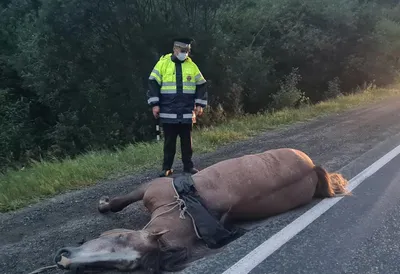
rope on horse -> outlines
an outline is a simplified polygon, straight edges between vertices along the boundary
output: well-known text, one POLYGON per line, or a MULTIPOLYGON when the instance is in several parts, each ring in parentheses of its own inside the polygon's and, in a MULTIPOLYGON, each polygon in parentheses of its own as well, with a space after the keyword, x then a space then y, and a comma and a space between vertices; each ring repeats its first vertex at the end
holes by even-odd
POLYGON ((57 265, 50 265, 52 266, 47 266, 39 268, 40 269, 34 270, 35 271, 28 273, 31 274, 35 274, 43 272, 46 270, 55 268, 59 268, 58 267, 57 265))
POLYGON ((187 210, 186 204, 185 203, 179 196, 175 188, 173 181, 171 183, 175 193, 174 198, 177 200, 163 206, 169 206, 174 205, 173 207, 168 210, 165 211, 158 214, 151 219, 142 229, 146 229, 154 220, 160 216, 170 212, 178 206, 180 213, 180 219, 186 219, 185 214, 186 212, 191 218, 192 222, 196 235, 198 239, 202 239, 198 232, 195 222, 194 218, 192 216, 187 210), (183 209, 182 207, 183 204, 183 209))

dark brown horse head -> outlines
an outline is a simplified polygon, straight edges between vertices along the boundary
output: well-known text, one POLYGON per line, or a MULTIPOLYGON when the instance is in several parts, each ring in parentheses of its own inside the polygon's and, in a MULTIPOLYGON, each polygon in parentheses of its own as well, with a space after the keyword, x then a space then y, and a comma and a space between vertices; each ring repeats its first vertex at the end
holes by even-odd
POLYGON ((83 273, 94 270, 108 270, 131 271, 139 268, 143 268, 151 273, 158 273, 162 270, 170 270, 175 271, 174 267, 187 258, 187 254, 186 249, 182 248, 171 249, 162 247, 158 241, 161 236, 169 231, 163 230, 154 232, 150 232, 143 230, 138 231, 123 229, 115 229, 103 233, 97 238, 89 241, 78 247, 65 247, 60 249, 55 256, 55 261, 59 268, 74 271, 78 273, 83 273))

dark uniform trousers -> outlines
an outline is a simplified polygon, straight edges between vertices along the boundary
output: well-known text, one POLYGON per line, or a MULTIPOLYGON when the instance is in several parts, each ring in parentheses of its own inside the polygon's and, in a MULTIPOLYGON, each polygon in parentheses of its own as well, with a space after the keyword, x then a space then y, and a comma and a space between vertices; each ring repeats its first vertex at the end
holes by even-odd
POLYGON ((173 163, 176 151, 176 147, 177 137, 180 136, 181 148, 182 160, 184 167, 185 171, 189 170, 194 167, 192 160, 193 149, 192 148, 192 131, 193 125, 190 123, 163 123, 162 127, 164 132, 164 149, 163 170, 167 170, 172 168, 173 163))

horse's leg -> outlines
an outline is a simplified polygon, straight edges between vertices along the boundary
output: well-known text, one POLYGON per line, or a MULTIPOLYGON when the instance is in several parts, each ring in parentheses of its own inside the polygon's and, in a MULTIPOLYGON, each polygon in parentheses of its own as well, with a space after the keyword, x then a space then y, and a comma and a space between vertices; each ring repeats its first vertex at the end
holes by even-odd
POLYGON ((100 198, 98 206, 98 211, 101 213, 105 213, 110 211, 113 212, 118 212, 120 211, 129 205, 137 201, 142 200, 145 192, 149 184, 150 183, 146 183, 141 185, 131 192, 127 194, 123 195, 117 196, 111 199, 108 196, 104 196, 100 198))
POLYGON ((226 229, 231 230, 237 230, 238 228, 237 226, 236 228, 235 220, 230 214, 230 210, 221 215, 220 222, 226 229))
POLYGON ((220 223, 224 226, 228 226, 231 225, 231 220, 229 218, 229 211, 225 213, 224 213, 220 219, 220 223))

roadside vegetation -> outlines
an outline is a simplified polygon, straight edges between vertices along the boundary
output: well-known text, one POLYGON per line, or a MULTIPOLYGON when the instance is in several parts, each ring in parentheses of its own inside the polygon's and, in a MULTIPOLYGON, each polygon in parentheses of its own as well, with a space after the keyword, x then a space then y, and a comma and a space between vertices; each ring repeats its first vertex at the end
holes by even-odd
POLYGON ((336 112, 397 95, 396 82, 400 65, 400 4, 392 0, 369 1, 349 0, 281 0, 202 0, 148 0, 118 1, 4 0, 0 6, 0 143, 0 211, 12 210, 63 191, 93 184, 100 180, 121 176, 148 168, 159 168, 162 154, 162 144, 155 142, 154 120, 146 103, 147 79, 152 68, 161 55, 171 51, 172 37, 189 35, 195 39, 192 56, 209 82, 209 106, 204 117, 199 118, 194 143, 196 153, 211 151, 223 144, 248 138, 264 130, 336 112))
MULTIPOLYGON (((50 196, 69 190, 77 189, 94 184, 100 180, 113 179, 136 172, 159 167, 162 159, 162 142, 153 141, 134 144, 113 152, 107 151, 90 152, 72 159, 60 161, 49 161, 37 162, 27 169, 16 171, 12 171, 0 176, 0 212, 4 212, 17 209, 50 196)), ((250 114, 227 120, 221 124, 194 130, 194 149, 196 154, 210 152, 223 145, 249 138, 261 132, 297 122, 304 121, 366 105, 396 96, 400 96, 400 88, 394 87, 385 89, 369 88, 357 93, 326 101, 313 105, 305 105, 299 108, 287 108, 271 113, 250 114)), ((178 149, 177 154, 177 161, 179 161, 180 153, 178 149)))

